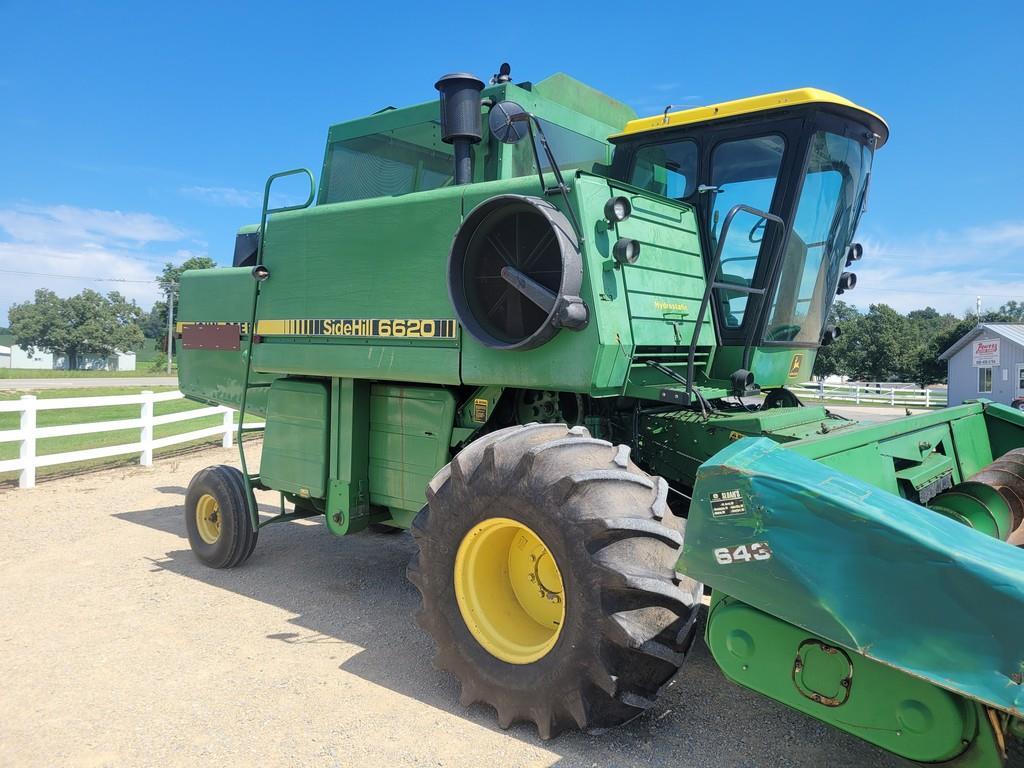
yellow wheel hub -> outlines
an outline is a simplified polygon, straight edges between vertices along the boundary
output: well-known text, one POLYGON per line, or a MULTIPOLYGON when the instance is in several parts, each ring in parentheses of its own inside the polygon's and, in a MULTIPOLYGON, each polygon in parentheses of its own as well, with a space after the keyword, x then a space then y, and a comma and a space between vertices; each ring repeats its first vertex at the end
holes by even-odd
POLYGON ((563 582, 557 563, 539 536, 526 525, 508 518, 491 518, 477 525, 463 538, 456 556, 454 577, 456 597, 463 619, 476 640, 493 656, 512 664, 527 664, 542 658, 555 646, 565 619, 565 599, 563 582))
POLYGON ((211 494, 205 494, 198 501, 196 507, 196 521, 198 533, 204 542, 208 544, 215 544, 219 538, 221 529, 221 516, 217 500, 211 494))

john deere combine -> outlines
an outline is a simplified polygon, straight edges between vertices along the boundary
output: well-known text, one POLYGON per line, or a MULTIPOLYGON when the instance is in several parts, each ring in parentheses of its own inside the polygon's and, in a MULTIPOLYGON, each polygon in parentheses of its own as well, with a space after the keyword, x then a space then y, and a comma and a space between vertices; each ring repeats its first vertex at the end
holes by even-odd
POLYGON ((408 570, 424 601, 417 620, 438 644, 438 664, 461 679, 463 703, 487 702, 503 725, 531 720, 545 739, 567 728, 603 728, 639 716, 677 671, 693 642, 703 595, 710 595, 705 640, 726 677, 913 761, 966 766, 1000 765, 1008 737, 1021 731, 1024 667, 1024 413, 983 401, 878 425, 862 425, 799 401, 785 386, 809 376, 817 350, 840 332, 824 324, 834 297, 856 284, 848 268, 863 252, 853 239, 867 196, 873 156, 889 136, 882 118, 834 94, 800 89, 638 119, 627 107, 563 75, 514 85, 505 66, 489 85, 462 73, 439 80, 440 99, 332 126, 318 191, 312 187, 306 204, 270 209, 268 180, 261 223, 238 233, 233 268, 186 273, 182 282, 178 347, 181 387, 193 399, 236 407, 266 424, 259 467, 213 467, 197 474, 187 495, 186 520, 194 553, 210 567, 236 567, 250 555, 262 526, 320 514, 332 533, 411 528, 419 550, 408 570), (281 515, 260 517, 252 489, 280 491, 281 515))

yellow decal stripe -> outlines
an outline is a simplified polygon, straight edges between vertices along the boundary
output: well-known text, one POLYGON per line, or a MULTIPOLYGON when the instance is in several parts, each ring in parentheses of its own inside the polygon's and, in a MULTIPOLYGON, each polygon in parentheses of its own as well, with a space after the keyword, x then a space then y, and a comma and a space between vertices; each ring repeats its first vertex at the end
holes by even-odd
POLYGON ((257 334, 265 336, 325 336, 359 338, 434 338, 453 339, 457 337, 457 322, 453 319, 363 318, 306 318, 283 320, 258 320, 256 328, 257 334))

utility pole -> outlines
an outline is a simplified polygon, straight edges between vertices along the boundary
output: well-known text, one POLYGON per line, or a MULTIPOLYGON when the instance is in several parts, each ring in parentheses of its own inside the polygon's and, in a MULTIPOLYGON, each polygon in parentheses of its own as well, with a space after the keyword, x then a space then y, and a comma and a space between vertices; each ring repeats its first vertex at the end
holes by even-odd
POLYGON ((174 293, 173 289, 169 289, 167 293, 168 325, 167 323, 167 352, 166 356, 167 364, 166 371, 169 376, 171 374, 172 366, 173 342, 173 331, 174 293))
POLYGON ((976 314, 979 318, 981 314, 981 302, 982 298, 980 295, 976 297, 976 314))

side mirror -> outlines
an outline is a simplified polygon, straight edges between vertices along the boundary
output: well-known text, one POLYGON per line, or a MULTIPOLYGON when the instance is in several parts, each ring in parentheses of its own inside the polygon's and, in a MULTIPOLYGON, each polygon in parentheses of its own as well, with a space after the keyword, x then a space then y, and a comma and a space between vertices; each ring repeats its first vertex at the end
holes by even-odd
POLYGON ((529 132, 528 120, 529 116, 525 109, 517 103, 512 101, 503 101, 494 105, 489 112, 488 125, 491 134, 502 143, 509 144, 516 144, 527 136, 529 132))

